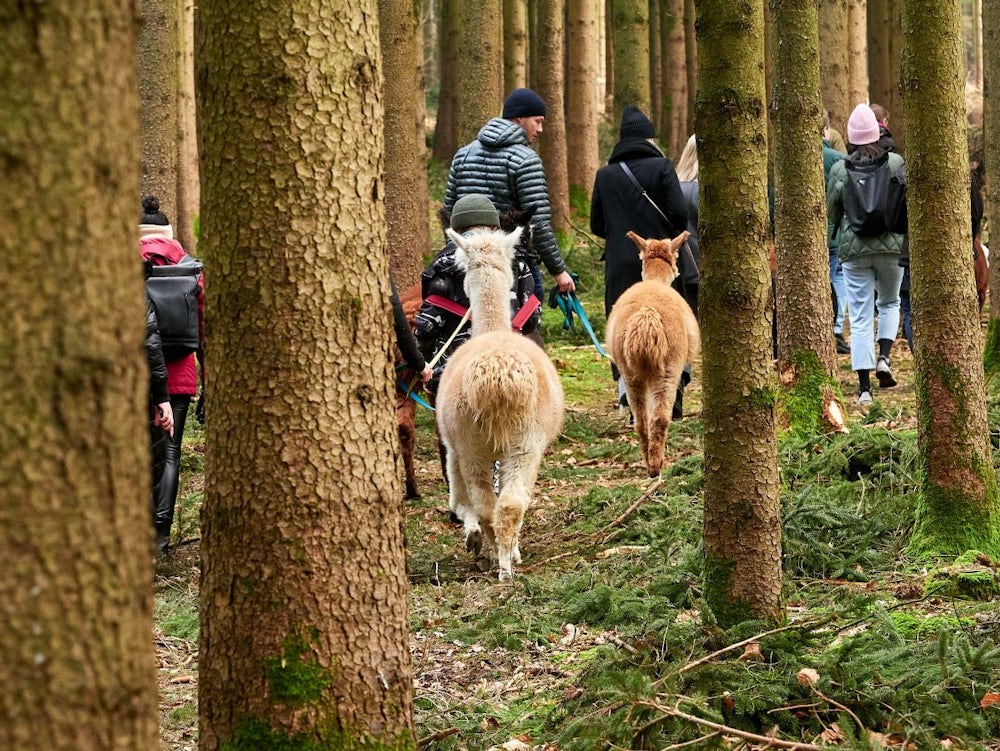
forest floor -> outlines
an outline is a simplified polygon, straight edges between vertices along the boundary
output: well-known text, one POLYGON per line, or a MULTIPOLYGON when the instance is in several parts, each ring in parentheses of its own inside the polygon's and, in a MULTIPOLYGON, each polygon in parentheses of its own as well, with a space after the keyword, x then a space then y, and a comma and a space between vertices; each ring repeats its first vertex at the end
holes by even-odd
MULTIPOLYGON (((512 585, 498 584, 495 568, 463 550, 460 528, 449 521, 431 413, 419 409, 417 463, 421 499, 406 504, 411 640, 417 732, 422 748, 459 751, 654 748, 764 748, 770 739, 804 749, 820 743, 847 748, 1000 748, 1000 617, 992 604, 929 589, 929 565, 908 559, 905 548, 917 495, 913 361, 902 339, 893 351, 897 388, 874 391, 875 404, 858 408, 848 355, 837 356, 851 433, 779 440, 788 626, 773 633, 764 623, 723 631, 713 624, 701 601, 701 363, 685 395, 685 418, 671 426, 667 465, 659 479, 647 479, 626 414, 618 409, 607 363, 580 331, 562 331, 559 311, 545 308, 546 349, 560 370, 568 402, 565 430, 546 456, 521 537, 523 558, 512 585), (803 667, 816 671, 816 681, 797 679, 803 667)), ((198 508, 201 504, 203 436, 197 424, 186 438, 179 546, 156 570, 156 633, 160 678, 161 748, 172 751, 197 749, 197 666, 198 508)), ((599 308, 597 292, 584 299, 588 310, 599 308)), ((997 580, 991 563, 977 570, 997 580)), ((600 332, 603 316, 591 314, 600 332)))

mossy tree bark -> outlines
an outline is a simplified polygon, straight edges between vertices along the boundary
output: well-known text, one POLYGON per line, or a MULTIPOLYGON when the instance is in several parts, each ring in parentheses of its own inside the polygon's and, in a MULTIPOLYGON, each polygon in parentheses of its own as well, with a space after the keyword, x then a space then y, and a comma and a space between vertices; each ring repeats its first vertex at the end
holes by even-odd
POLYGON ((775 84, 771 101, 771 117, 775 139, 775 239, 777 258, 777 322, 779 368, 792 374, 789 390, 800 391, 808 383, 810 393, 801 395, 805 410, 785 409, 795 429, 815 429, 825 405, 837 389, 833 378, 836 366, 831 321, 826 209, 820 136, 822 109, 820 96, 817 13, 815 0, 770 0, 775 84))
POLYGON ((0 151, 0 280, 0 558, 0 748, 57 751, 120 751, 157 748, 155 659, 152 644, 150 481, 147 420, 148 371, 143 357, 144 305, 137 242, 140 128, 135 59, 137 18, 135 6, 110 0, 46 2, 6 6, 0 26, 0 151))
POLYGON ((724 626, 750 619, 782 621, 781 533, 775 427, 776 382, 771 355, 771 287, 767 245, 769 235, 763 59, 763 0, 750 4, 727 0, 700 0, 698 30, 699 76, 697 124, 700 177, 700 242, 703 268, 702 293, 705 488, 704 493, 705 597, 718 622, 724 626))
POLYGON ((539 139, 539 150, 544 164, 551 208, 553 230, 559 233, 566 233, 570 230, 569 190, 564 89, 564 5, 562 0, 535 0, 538 17, 537 30, 538 65, 541 73, 536 91, 546 103, 546 115, 543 134, 539 139))
POLYGON ((141 19, 138 41, 138 82, 141 104, 141 190, 143 194, 153 194, 159 198, 161 209, 173 222, 177 223, 179 97, 180 3, 173 0, 141 0, 139 4, 141 19))
POLYGON ((685 44, 684 9, 684 0, 661 0, 662 77, 663 87, 661 140, 668 155, 675 160, 680 156, 689 135, 688 122, 687 64, 685 44))
POLYGON ((857 103, 850 100, 849 16, 847 0, 819 0, 819 32, 821 93, 823 104, 829 113, 831 126, 846 136, 846 123, 851 111, 857 103))
POLYGON ((176 238, 190 252, 196 252, 196 220, 200 213, 200 186, 198 169, 196 107, 194 85, 194 28, 195 0, 181 0, 180 13, 180 48, 178 52, 178 115, 177 210, 174 222, 176 238))
POLYGON ((588 200, 593 187, 594 176, 600 165, 598 142, 599 110, 601 91, 597 83, 600 76, 600 32, 597 0, 568 0, 567 23, 567 46, 572 52, 567 61, 566 120, 573 126, 566 129, 567 154, 572 154, 573 158, 568 160, 568 180, 571 193, 585 193, 588 200))
POLYGON ((688 135, 695 132, 696 100, 697 92, 698 70, 697 38, 696 27, 696 0, 684 0, 684 14, 687 85, 688 104, 687 111, 688 115, 687 130, 688 135))
MULTIPOLYGON (((983 98, 984 115, 983 120, 986 165, 1000 165, 1000 87, 989 82, 1000 82, 1000 0, 984 0, 982 7, 983 63, 985 84, 983 98)), ((993 380, 1000 372, 1000 263, 995 260, 990 266, 990 300, 988 329, 985 346, 984 361, 987 378, 993 380)), ((1000 180, 994 176, 998 173, 990 169, 991 178, 985 182, 987 216, 990 227, 1000 227, 1000 180)))
POLYGON ((459 66, 454 82, 457 93, 457 131, 459 145, 470 142, 487 121, 498 115, 505 95, 503 91, 502 6, 501 0, 480 0, 476 2, 459 2, 457 38, 457 62, 459 66))
POLYGON ((392 374, 382 152, 383 108, 376 0, 362 0, 333 12, 324 0, 296 0, 259 6, 252 15, 239 0, 203 0, 199 7, 197 74, 204 205, 202 242, 208 283, 208 423, 200 601, 199 745, 202 750, 256 748, 413 748, 412 681, 408 647, 407 588, 392 374))
POLYGON ((459 59, 459 13, 462 0, 440 0, 437 42, 437 51, 439 74, 439 86, 438 105, 434 133, 433 157, 443 163, 448 164, 459 146, 458 135, 458 98, 457 83, 459 59))
POLYGON ((857 103, 869 101, 869 83, 867 37, 867 18, 868 0, 848 0, 848 19, 849 27, 847 36, 848 40, 849 80, 849 99, 852 109, 857 103))
POLYGON ((663 84, 662 80, 663 50, 661 34, 661 3, 657 0, 649 0, 648 8, 649 18, 648 26, 650 83, 650 105, 649 118, 653 123, 658 135, 662 138, 663 130, 662 110, 663 98, 663 84))
POLYGON ((964 76, 960 0, 903 0, 903 19, 906 44, 903 62, 903 94, 909 132, 908 193, 911 286, 915 346, 919 457, 922 465, 922 491, 911 548, 920 553, 955 555, 973 547, 994 556, 1000 555, 1000 506, 988 435, 984 381, 981 363, 982 344, 970 251, 972 245, 969 207, 969 174, 965 127, 964 76))
POLYGON ((629 105, 634 105, 648 115, 650 111, 650 87, 648 23, 648 0, 615 0, 611 8, 611 18, 614 76, 613 89, 614 95, 613 122, 617 129, 623 109, 629 105))
POLYGON ((503 88, 504 94, 527 85, 528 37, 528 0, 503 0, 502 5, 503 41, 503 88))
POLYGON ((867 23, 868 73, 868 85, 871 102, 881 103, 889 102, 889 93, 891 81, 890 55, 891 51, 890 28, 890 0, 868 0, 867 23))
POLYGON ((384 64, 385 117, 383 130, 385 143, 385 203, 391 271, 400 292, 420 280, 424 259, 431 249, 428 230, 429 192, 424 154, 423 90, 418 41, 420 0, 379 0, 379 31, 384 64))

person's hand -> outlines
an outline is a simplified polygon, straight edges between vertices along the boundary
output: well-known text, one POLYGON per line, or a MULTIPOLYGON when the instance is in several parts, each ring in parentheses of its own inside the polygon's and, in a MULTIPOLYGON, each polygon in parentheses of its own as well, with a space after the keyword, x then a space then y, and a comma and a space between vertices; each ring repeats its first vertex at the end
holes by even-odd
POLYGON ((426 364, 424 370, 420 373, 420 377, 422 380, 422 384, 427 385, 433 377, 433 370, 429 364, 426 364))
POLYGON ((574 292, 576 288, 576 285, 572 277, 568 271, 564 271, 555 276, 559 291, 567 293, 574 292))
POLYGON ((173 412, 169 401, 157 404, 154 411, 154 425, 162 429, 172 437, 174 428, 173 412))

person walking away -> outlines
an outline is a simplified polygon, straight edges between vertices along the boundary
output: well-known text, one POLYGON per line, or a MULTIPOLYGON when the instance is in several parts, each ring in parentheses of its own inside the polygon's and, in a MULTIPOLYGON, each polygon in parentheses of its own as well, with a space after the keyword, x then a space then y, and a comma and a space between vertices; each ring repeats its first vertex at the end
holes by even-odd
MULTIPOLYGON (((174 430, 167 443, 163 474, 159 486, 154 515, 157 556, 167 555, 170 548, 170 537, 179 485, 181 448, 187 414, 193 397, 198 393, 198 379, 195 353, 173 355, 164 351, 167 374, 167 385, 172 413, 174 430)), ((142 198, 142 211, 140 219, 140 255, 143 261, 153 266, 173 265, 185 258, 186 254, 182 246, 174 239, 172 226, 164 213, 160 211, 158 199, 153 195, 142 198)), ((197 290, 197 310, 200 344, 204 343, 204 279, 199 275, 197 290)), ((203 376, 203 346, 200 346, 197 358, 203 376)))
POLYGON ((149 382, 149 421, 151 461, 151 516, 155 524, 155 510, 166 458, 166 447, 173 433, 173 414, 170 403, 167 382, 168 378, 165 360, 163 354, 155 310, 147 296, 146 303, 146 338, 145 342, 147 361, 150 375, 149 382))
POLYGON ((540 96, 531 89, 519 88, 511 92, 505 100, 501 117, 492 119, 483 126, 476 139, 458 150, 450 165, 444 201, 445 209, 451 212, 459 199, 476 193, 488 197, 500 215, 512 210, 533 211, 532 251, 538 256, 530 261, 535 281, 535 294, 541 302, 544 296, 539 260, 554 278, 560 292, 575 292, 575 283, 566 266, 551 226, 551 212, 545 173, 541 159, 529 146, 543 131, 546 107, 540 96))
MULTIPOLYGON (((655 144, 655 128, 647 116, 637 107, 629 105, 623 110, 618 140, 606 165, 598 170, 592 194, 590 221, 591 232, 605 240, 605 310, 607 315, 620 296, 630 287, 641 280, 641 264, 635 245, 625 235, 630 230, 646 238, 674 238, 689 227, 689 207, 673 164, 655 144)), ((680 275, 674 284, 696 312, 699 274, 696 259, 689 249, 680 253, 679 264, 680 275)), ((627 405, 624 386, 617 369, 612 365, 612 376, 617 381, 619 404, 627 405)), ((674 412, 682 411, 682 392, 691 375, 687 368, 679 386, 674 412)))
POLYGON ((870 372, 874 368, 880 387, 887 388, 897 385, 891 369, 891 349, 899 327, 900 292, 903 270, 899 264, 904 235, 887 230, 871 235, 856 229, 852 222, 864 217, 851 216, 845 205, 848 190, 857 191, 859 181, 852 179, 851 170, 866 170, 870 178, 863 183, 875 184, 874 171, 886 166, 894 177, 905 181, 905 164, 900 154, 885 151, 877 145, 880 135, 878 122, 870 107, 862 103, 853 110, 848 122, 848 158, 832 165, 827 188, 828 219, 836 225, 838 233, 838 251, 845 278, 851 334, 851 361, 858 378, 858 404, 865 405, 872 403, 870 372), (877 311, 878 351, 875 350, 875 311, 877 311))
MULTIPOLYGON (((836 233, 836 227, 828 218, 827 233, 830 275, 833 301, 834 318, 833 327, 837 354, 850 354, 850 348, 843 335, 843 325, 847 308, 846 284, 840 263, 836 233)), ((828 182, 830 169, 834 163, 843 159, 846 154, 833 148, 829 137, 830 128, 828 115, 824 109, 822 137, 822 153, 824 169, 824 186, 828 182)))

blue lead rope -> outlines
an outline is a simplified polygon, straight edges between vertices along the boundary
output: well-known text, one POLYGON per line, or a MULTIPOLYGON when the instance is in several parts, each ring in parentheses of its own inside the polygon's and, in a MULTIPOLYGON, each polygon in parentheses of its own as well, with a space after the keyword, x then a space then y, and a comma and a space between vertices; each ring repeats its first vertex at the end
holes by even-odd
POLYGON ((609 356, 598 339, 591 325, 575 292, 565 293, 554 289, 550 299, 550 307, 558 307, 564 314, 563 329, 575 330, 574 314, 579 317, 582 325, 592 340, 599 354, 604 357, 609 356))
POLYGON ((435 411, 434 407, 412 390, 409 384, 406 383, 400 379, 397 379, 397 386, 403 393, 407 397, 411 399, 419 405, 423 406, 431 411, 435 411))

